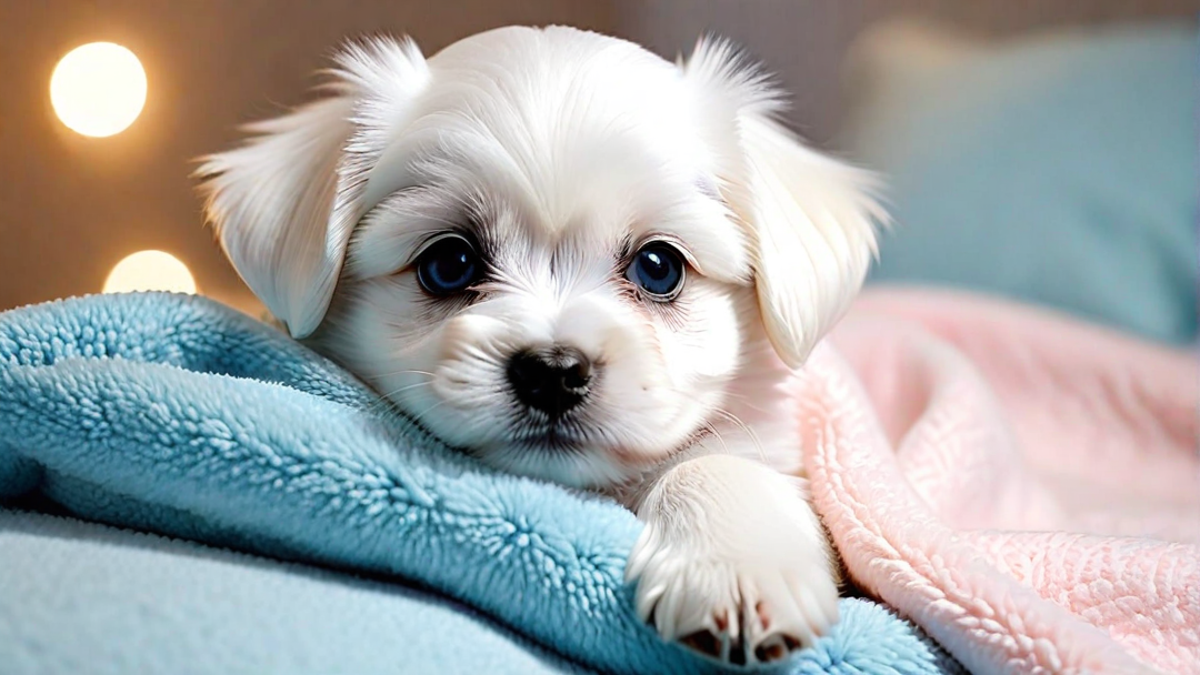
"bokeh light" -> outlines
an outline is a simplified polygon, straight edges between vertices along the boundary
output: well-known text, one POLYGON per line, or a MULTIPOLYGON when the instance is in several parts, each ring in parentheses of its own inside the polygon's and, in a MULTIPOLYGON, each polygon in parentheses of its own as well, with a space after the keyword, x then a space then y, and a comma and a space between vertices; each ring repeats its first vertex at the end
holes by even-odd
POLYGON ((166 291, 186 293, 196 293, 196 286, 193 276, 185 264, 175 257, 165 252, 154 250, 145 250, 130 255, 121 260, 110 272, 104 284, 103 291, 109 293, 140 291, 166 291))
POLYGON ((112 136, 126 129, 137 119, 146 101, 147 81, 144 69, 136 56, 129 50, 119 45, 105 42, 97 42, 81 46, 71 51, 60 60, 51 77, 50 86, 51 103, 59 119, 69 128, 85 136, 96 137, 112 136))

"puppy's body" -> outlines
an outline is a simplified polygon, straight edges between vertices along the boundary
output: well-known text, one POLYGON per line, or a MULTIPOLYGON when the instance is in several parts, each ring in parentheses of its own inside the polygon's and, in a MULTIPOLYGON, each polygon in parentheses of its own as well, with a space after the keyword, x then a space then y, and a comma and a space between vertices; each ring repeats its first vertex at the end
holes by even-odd
POLYGON ((627 42, 566 28, 508 28, 467 38, 426 61, 412 44, 378 40, 342 53, 331 97, 263 126, 254 143, 209 159, 209 209, 225 249, 245 280, 292 332, 362 376, 439 437, 498 468, 609 493, 634 510, 647 526, 629 562, 628 577, 638 581, 638 610, 665 635, 727 660, 770 660, 814 639, 836 618, 836 586, 828 549, 799 481, 800 457, 793 396, 794 371, 860 286, 874 242, 875 206, 863 193, 864 175, 806 149, 773 121, 776 93, 720 44, 702 45, 686 66, 675 66, 627 42))

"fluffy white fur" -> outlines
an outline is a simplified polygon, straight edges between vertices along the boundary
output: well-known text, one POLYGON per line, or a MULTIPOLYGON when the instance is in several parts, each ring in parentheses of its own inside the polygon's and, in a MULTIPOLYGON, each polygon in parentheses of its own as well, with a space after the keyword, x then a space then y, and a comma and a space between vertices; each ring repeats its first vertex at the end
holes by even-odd
POLYGON ((210 218, 235 269, 289 331, 356 372, 439 437, 498 468, 612 494, 647 523, 627 568, 637 587, 638 611, 663 634, 725 661, 770 661, 810 642, 836 620, 836 578, 827 543, 805 498, 791 383, 810 350, 838 317, 863 282, 883 214, 868 195, 870 176, 807 148, 776 121, 781 96, 758 70, 746 64, 722 41, 702 41, 686 63, 672 64, 628 42, 568 28, 510 28, 468 37, 426 60, 412 42, 378 39, 347 47, 338 58, 328 98, 259 126, 246 146, 209 157, 203 166, 210 218), (518 403, 506 381, 506 363, 520 349, 575 347, 597 365, 585 402, 557 423, 549 423, 518 403), (413 265, 422 251, 449 232, 468 233, 481 248, 488 275, 464 297, 434 298, 420 287, 413 265), (626 253, 649 241, 666 241, 682 250, 688 265, 685 286, 675 302, 658 304, 640 295, 625 278, 626 253), (557 442, 542 443, 549 424, 557 442))

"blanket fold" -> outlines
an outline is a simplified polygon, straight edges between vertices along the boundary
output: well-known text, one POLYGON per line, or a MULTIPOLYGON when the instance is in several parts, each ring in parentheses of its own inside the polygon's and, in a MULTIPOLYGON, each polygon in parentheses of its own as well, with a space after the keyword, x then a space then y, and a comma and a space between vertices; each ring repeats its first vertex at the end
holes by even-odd
MULTIPOLYGON (((624 562, 641 525, 618 505, 551 485, 489 471, 446 449, 389 408, 355 378, 272 329, 204 298, 159 294, 84 297, 0 313, 0 501, 37 493, 83 518, 289 560, 307 562, 410 582, 466 603, 530 639, 586 667, 608 673, 705 673, 720 669, 675 645, 666 644, 637 619, 623 575, 624 562)), ((787 673, 957 673, 958 665, 911 623, 871 600, 843 599, 842 620, 832 634, 780 667, 787 673)), ((21 599, 0 596, 0 629, 19 621, 21 599)), ((5 648, 54 643, 60 636, 44 635, 5 648)), ((130 644, 129 663, 137 663, 140 651, 171 646, 130 644)), ((36 652, 19 662, 37 662, 36 652)))
POLYGON ((978 672, 1200 673, 1200 391, 1196 355, 1139 342, 1058 316, 992 299, 941 292, 892 290, 867 293, 832 338, 805 369, 805 453, 817 504, 855 581, 926 629, 964 665, 978 672))

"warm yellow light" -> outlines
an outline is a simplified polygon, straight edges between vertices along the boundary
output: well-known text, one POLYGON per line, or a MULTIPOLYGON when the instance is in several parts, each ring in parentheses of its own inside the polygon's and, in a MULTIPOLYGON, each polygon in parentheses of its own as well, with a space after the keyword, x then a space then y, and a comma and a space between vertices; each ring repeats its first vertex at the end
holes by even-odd
POLYGON ((60 60, 51 77, 50 92, 52 105, 59 119, 69 128, 85 136, 106 137, 121 132, 134 122, 144 106, 147 92, 147 79, 141 63, 131 51, 114 43, 99 42, 83 45, 73 50, 60 60))
POLYGON ((130 255, 120 261, 109 274, 102 290, 107 293, 139 291, 167 291, 187 293, 196 293, 196 286, 192 275, 184 263, 168 253, 154 250, 145 250, 130 255))

